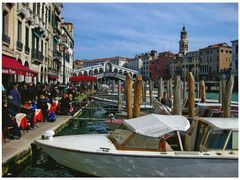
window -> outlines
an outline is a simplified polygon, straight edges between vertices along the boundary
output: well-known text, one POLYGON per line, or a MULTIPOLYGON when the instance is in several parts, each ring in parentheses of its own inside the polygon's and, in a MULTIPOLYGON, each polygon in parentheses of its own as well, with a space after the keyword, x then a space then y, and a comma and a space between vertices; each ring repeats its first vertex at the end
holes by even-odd
POLYGON ((49 9, 48 12, 48 21, 50 24, 51 20, 51 9, 49 9))
POLYGON ((223 52, 223 50, 220 51, 223 52))
POLYGON ((9 15, 7 11, 4 10, 3 13, 3 30, 2 28, 3 35, 6 35, 7 37, 8 33, 8 29, 9 27, 8 26, 9 22, 8 24, 9 19, 9 15))
POLYGON ((22 22, 18 20, 18 29, 17 40, 18 42, 22 42, 22 22))
POLYGON ((44 22, 44 6, 42 6, 42 16, 41 17, 44 22))
POLYGON ((29 29, 26 25, 25 36, 25 46, 28 47, 29 47, 29 29))
POLYGON ((41 54, 43 54, 43 40, 41 40, 41 54))
POLYGON ((45 16, 45 26, 47 29, 48 20, 47 15, 48 17, 48 11, 46 7, 46 9, 45 13, 46 11, 45 16))
POLYGON ((33 13, 36 14, 36 3, 33 3, 33 13))
POLYGON ((47 50, 48 50, 47 46, 47 42, 45 42, 45 57, 47 57, 47 50))
POLYGON ((238 53, 238 45, 236 45, 235 52, 237 55, 238 53))
POLYGON ((41 16, 40 15, 40 3, 37 3, 37 15, 41 16))

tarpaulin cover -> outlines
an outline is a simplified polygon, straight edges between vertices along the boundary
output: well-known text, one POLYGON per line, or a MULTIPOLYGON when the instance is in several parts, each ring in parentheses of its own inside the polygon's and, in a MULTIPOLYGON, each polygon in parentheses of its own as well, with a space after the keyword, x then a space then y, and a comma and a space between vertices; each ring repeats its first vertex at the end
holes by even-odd
POLYGON ((183 116, 177 115, 162 115, 154 114, 151 114, 144 116, 127 120, 124 120, 124 124, 130 129, 135 132, 142 135, 154 137, 159 137, 165 134, 175 131, 186 131, 189 129, 190 125, 188 119, 183 116))
POLYGON ((97 80, 97 78, 93 76, 87 76, 82 75, 78 76, 73 76, 69 78, 69 81, 74 82, 88 81, 89 82, 96 82, 97 80))
POLYGON ((5 74, 16 74, 26 76, 32 76, 32 77, 37 75, 38 74, 27 67, 24 66, 15 59, 10 57, 4 56, 3 54, 2 59, 2 73, 5 74))

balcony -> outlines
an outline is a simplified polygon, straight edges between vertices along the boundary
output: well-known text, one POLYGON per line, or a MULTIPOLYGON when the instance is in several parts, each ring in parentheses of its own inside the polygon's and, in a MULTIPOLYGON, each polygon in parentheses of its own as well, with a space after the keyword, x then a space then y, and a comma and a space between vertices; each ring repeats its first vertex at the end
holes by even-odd
POLYGON ((34 21, 34 16, 31 9, 30 8, 26 8, 26 13, 25 20, 30 22, 31 23, 35 22, 34 21))
POLYGON ((11 41, 10 37, 6 36, 8 35, 3 35, 2 38, 3 43, 9 46, 10 44, 10 39, 11 41))
POLYGON ((35 14, 33 17, 34 17, 33 26, 35 28, 39 28, 42 33, 45 29, 44 24, 42 20, 39 16, 35 14))
POLYGON ((27 46, 25 46, 25 53, 28 54, 30 53, 30 48, 27 46))
POLYGON ((22 3, 18 3, 17 6, 17 10, 18 14, 20 14, 24 16, 24 18, 27 14, 27 9, 22 3))
POLYGON ((53 30, 55 35, 61 35, 61 29, 60 25, 57 24, 57 21, 56 24, 54 24, 53 30))
POLYGON ((49 34, 47 29, 45 29, 43 33, 43 38, 44 36, 47 41, 49 38, 49 34))
POLYGON ((21 42, 17 41, 17 50, 22 51, 23 48, 23 44, 21 42))
POLYGON ((32 49, 32 61, 38 64, 42 63, 44 57, 43 56, 41 52, 36 49, 32 49))
POLYGON ((57 61, 59 63, 61 63, 61 59, 62 57, 61 52, 57 51, 59 50, 54 50, 53 53, 53 59, 57 61))

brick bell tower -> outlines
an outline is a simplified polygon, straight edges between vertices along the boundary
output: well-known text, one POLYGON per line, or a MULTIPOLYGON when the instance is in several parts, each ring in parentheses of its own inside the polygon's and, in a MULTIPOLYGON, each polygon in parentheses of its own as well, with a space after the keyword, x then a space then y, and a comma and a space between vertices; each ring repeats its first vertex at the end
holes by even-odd
POLYGON ((183 25, 180 37, 179 46, 179 54, 184 55, 185 55, 188 50, 188 43, 187 36, 187 32, 184 25, 183 25))

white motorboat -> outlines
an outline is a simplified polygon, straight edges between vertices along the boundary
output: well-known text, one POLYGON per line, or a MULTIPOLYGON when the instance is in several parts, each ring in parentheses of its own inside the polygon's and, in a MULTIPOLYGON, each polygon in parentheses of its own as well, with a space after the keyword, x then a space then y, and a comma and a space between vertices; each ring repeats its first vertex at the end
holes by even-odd
POLYGON ((47 153, 57 162, 69 168, 95 176, 108 177, 203 177, 238 177, 238 120, 231 118, 209 118, 193 120, 190 127, 190 122, 184 116, 162 115, 152 114, 128 120, 124 120, 124 123, 117 129, 109 134, 96 134, 76 135, 53 137, 34 140, 42 149, 47 153))
MULTIPOLYGON (((196 107, 197 115, 203 117, 222 117, 223 115, 222 104, 220 103, 196 103, 196 107)), ((231 108, 230 111, 231 117, 238 117, 238 105, 236 104, 231 104, 231 108)))

